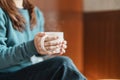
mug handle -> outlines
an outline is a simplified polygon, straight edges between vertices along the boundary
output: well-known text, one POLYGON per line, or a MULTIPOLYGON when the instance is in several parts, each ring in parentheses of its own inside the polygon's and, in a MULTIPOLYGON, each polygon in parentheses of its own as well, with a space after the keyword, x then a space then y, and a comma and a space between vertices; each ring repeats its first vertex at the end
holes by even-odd
POLYGON ((46 35, 42 37, 40 43, 41 48, 45 51, 47 51, 44 45, 44 43, 47 36, 48 38, 48 35, 46 35))

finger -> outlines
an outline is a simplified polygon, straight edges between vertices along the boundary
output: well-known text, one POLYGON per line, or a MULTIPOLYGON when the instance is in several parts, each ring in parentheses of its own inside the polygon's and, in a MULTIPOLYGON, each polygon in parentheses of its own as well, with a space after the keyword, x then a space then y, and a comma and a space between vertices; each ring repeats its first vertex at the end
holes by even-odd
POLYGON ((63 44, 67 44, 67 41, 65 40, 61 43, 63 44))
POLYGON ((39 49, 41 53, 41 54, 45 55, 49 55, 53 54, 53 53, 49 51, 46 51, 42 50, 39 46, 39 49))
POLYGON ((38 37, 42 37, 46 34, 43 32, 41 32, 37 34, 38 37))
POLYGON ((61 48, 66 49, 67 47, 67 45, 63 44, 62 43, 61 48))
POLYGON ((61 49, 61 50, 60 54, 64 54, 66 52, 65 49, 61 49))
POLYGON ((44 46, 54 46, 59 45, 59 42, 49 41, 47 42, 45 42, 44 46))
POLYGON ((65 53, 67 51, 64 49, 62 49, 62 53, 65 53))
POLYGON ((52 41, 53 40, 57 40, 58 38, 58 36, 48 36, 47 38, 46 36, 45 42, 52 41))
POLYGON ((48 46, 50 47, 45 47, 47 51, 53 51, 57 49, 58 48, 60 47, 58 46, 48 46))

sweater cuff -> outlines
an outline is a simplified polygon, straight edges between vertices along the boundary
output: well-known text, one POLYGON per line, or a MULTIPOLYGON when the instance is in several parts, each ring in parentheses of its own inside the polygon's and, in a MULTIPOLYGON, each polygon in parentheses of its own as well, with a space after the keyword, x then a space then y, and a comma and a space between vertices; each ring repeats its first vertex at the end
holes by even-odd
POLYGON ((34 55, 37 55, 38 53, 36 49, 34 44, 34 40, 30 40, 32 41, 29 41, 26 43, 25 44, 27 52, 28 52, 28 56, 30 56, 30 57, 34 55))

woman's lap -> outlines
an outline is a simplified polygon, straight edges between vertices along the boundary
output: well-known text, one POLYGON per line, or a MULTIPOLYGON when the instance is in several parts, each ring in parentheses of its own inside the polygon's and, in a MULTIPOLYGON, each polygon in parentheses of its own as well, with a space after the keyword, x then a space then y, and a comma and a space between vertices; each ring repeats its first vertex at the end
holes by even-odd
POLYGON ((51 58, 42 62, 36 64, 31 66, 29 66, 23 69, 16 72, 10 73, 5 73, 1 74, 0 72, 0 80, 68 80, 66 79, 70 80, 86 80, 82 74, 80 73, 79 72, 75 66, 74 65, 72 61, 67 57, 61 56, 63 57, 57 57, 51 58), (72 76, 74 77, 71 77, 72 76), (75 76, 75 79, 74 78, 75 76))

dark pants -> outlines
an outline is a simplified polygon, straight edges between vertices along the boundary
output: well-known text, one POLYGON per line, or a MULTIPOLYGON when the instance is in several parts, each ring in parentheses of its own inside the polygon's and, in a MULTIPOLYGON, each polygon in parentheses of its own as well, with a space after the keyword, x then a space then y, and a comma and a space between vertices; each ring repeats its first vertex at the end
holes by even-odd
POLYGON ((71 60, 72 59, 70 59, 67 57, 63 56, 59 57, 61 56, 52 58, 49 59, 44 61, 31 66, 29 66, 23 69, 16 72, 4 73, 0 73, 0 80, 86 80, 84 76, 79 72, 71 60))

